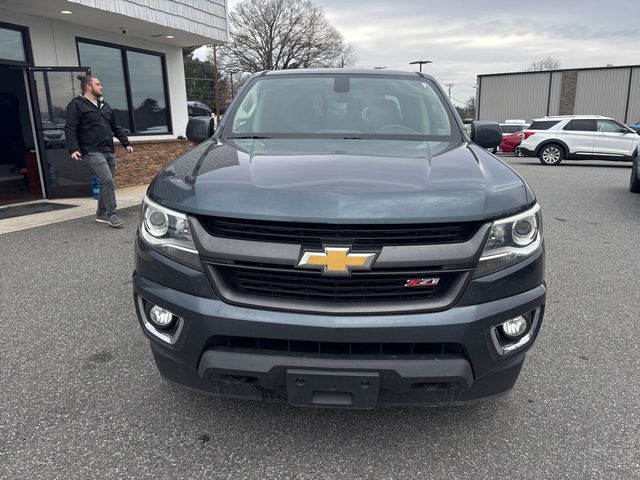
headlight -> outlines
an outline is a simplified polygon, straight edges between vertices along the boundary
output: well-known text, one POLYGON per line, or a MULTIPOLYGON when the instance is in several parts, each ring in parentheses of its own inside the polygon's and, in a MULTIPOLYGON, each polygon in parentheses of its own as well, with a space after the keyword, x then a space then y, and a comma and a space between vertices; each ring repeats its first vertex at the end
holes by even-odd
POLYGON ((542 248, 542 219, 539 204, 529 210, 515 216, 494 221, 484 250, 474 276, 479 277, 494 272, 525 259, 535 253, 542 248))
POLYGON ((168 214, 161 210, 154 208, 148 208, 145 209, 144 222, 145 229, 154 237, 161 238, 168 233, 169 225, 169 218, 168 214))
POLYGON ((189 227, 187 215, 172 210, 158 204, 145 197, 143 201, 140 230, 141 237, 149 245, 163 254, 175 260, 198 270, 203 270, 198 255, 189 227))

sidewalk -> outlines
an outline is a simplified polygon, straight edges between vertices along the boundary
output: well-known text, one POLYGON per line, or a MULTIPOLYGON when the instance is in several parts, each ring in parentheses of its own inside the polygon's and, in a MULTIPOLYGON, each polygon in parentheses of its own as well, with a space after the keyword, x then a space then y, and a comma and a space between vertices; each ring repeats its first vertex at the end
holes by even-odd
MULTIPOLYGON (((84 216, 95 215, 97 202, 96 200, 90 197, 85 197, 81 198, 76 198, 53 200, 44 199, 36 202, 27 202, 32 203, 46 202, 73 206, 73 208, 21 216, 4 220, 0 220, 0 235, 13 232, 32 228, 79 218, 84 216)), ((116 195, 118 208, 121 209, 141 204, 147 189, 148 185, 140 185, 142 186, 127 187, 116 190, 116 195)))

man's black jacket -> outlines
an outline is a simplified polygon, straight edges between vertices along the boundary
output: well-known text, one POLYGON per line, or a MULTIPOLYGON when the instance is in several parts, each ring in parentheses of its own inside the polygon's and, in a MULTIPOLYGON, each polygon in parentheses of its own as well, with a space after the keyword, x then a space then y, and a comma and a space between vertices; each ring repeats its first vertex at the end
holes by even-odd
POLYGON ((81 95, 75 98, 68 104, 67 109, 65 132, 67 147, 70 153, 80 151, 83 155, 90 152, 114 152, 113 136, 115 136, 125 147, 129 145, 128 138, 116 120, 112 109, 107 103, 98 101, 98 107, 81 95))

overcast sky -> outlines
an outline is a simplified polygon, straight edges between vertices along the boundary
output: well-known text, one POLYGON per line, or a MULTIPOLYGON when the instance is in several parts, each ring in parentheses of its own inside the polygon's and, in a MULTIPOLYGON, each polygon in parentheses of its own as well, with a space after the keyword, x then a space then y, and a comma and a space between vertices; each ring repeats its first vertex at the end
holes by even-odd
MULTIPOLYGON (((640 64, 640 3, 636 0, 538 0, 534 1, 452 0, 448 2, 421 0, 311 0, 315 4, 323 8, 329 20, 354 48, 358 58, 358 66, 366 67, 383 66, 390 69, 413 70, 409 62, 415 60, 432 60, 433 64, 424 66, 423 71, 433 74, 441 84, 454 83, 451 95, 460 103, 473 94, 477 74, 522 71, 534 60, 550 56, 559 60, 563 68, 640 64)), ((239 0, 228 0, 230 10, 239 0)))

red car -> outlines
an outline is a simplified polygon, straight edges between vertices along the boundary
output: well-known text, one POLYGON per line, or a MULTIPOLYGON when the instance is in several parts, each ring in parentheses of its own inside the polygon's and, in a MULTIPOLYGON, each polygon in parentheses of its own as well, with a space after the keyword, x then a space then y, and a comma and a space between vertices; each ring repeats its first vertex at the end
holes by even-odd
POLYGON ((524 155, 520 151, 519 146, 523 139, 523 131, 514 133, 503 135, 503 140, 499 147, 502 152, 509 153, 513 152, 515 156, 519 157, 524 155))

